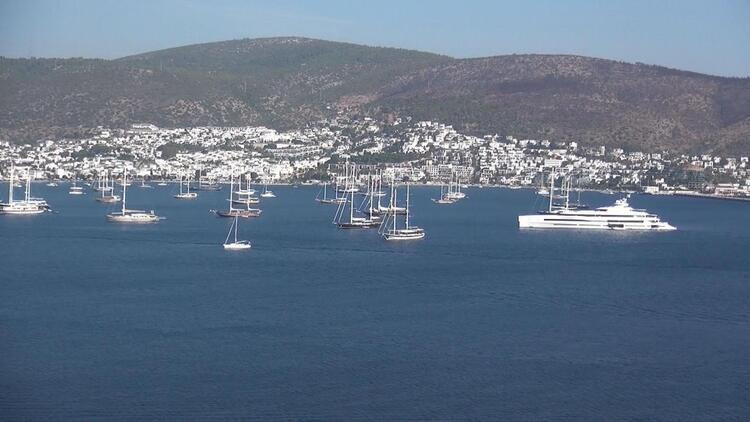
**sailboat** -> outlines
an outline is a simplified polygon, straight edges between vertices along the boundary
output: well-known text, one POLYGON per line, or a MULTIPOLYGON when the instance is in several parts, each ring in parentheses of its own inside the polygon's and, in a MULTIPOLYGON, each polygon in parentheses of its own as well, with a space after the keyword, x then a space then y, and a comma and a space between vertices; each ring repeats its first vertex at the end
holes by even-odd
MULTIPOLYGON (((413 240, 425 238, 425 233, 424 229, 410 225, 409 199, 410 197, 409 185, 407 182, 406 189, 406 201, 405 224, 403 228, 397 228, 397 214, 389 214, 381 227, 383 237, 387 240, 413 240), (392 224, 391 228, 387 230, 389 219, 392 224)), ((397 203, 397 192, 395 186, 392 189, 391 202, 393 207, 395 207, 397 203)))
POLYGON ((202 169, 199 169, 198 184, 197 190, 202 191, 217 191, 221 190, 221 185, 210 179, 206 182, 204 182, 204 178, 202 173, 202 169))
POLYGON ((264 190, 262 194, 260 196, 264 198, 275 198, 276 196, 272 191, 268 190, 267 183, 268 182, 264 183, 264 190))
MULTIPOLYGON (((347 199, 338 197, 338 193, 335 198, 329 198, 327 195, 327 183, 324 182, 322 190, 318 192, 318 194, 315 199, 318 202, 322 204, 339 204, 347 199), (322 199, 320 196, 321 191, 323 194, 322 199)), ((333 190, 337 193, 337 188, 333 190)))
POLYGON ((233 204, 235 200, 234 197, 235 192, 234 189, 233 174, 230 178, 230 185, 228 203, 229 201, 229 209, 225 211, 223 210, 210 210, 220 217, 243 217, 241 218, 260 217, 262 210, 255 208, 251 208, 247 204, 245 209, 234 208, 233 204))
POLYGON ((122 208, 120 212, 111 213, 107 215, 107 220, 111 222, 126 223, 154 223, 159 221, 160 217, 155 214, 153 210, 147 212, 140 210, 128 210, 126 207, 126 190, 128 185, 126 172, 123 168, 123 173, 122 186, 123 190, 122 195, 122 208))
POLYGON ((224 250, 235 250, 233 251, 250 249, 251 245, 249 241, 245 240, 238 240, 237 235, 238 226, 239 224, 238 215, 235 216, 226 238, 223 244, 224 250), (234 234, 234 238, 233 242, 230 242, 230 238, 233 232, 234 234))
POLYGON ((140 189, 141 188, 154 188, 151 185, 147 184, 146 183, 145 179, 144 177, 141 181, 140 189))
POLYGON ((451 186, 450 182, 446 189, 445 185, 441 184, 440 189, 440 197, 431 199, 436 203, 439 204, 452 204, 458 201, 454 198, 449 195, 451 191, 451 186))
POLYGON ((549 195, 550 193, 549 189, 546 188, 544 184, 544 173, 543 170, 541 175, 540 182, 540 186, 537 192, 538 195, 543 196, 549 195))
POLYGON ((109 185, 108 179, 109 175, 109 170, 104 175, 103 179, 100 179, 99 189, 101 193, 100 197, 96 199, 98 202, 105 203, 115 203, 120 201, 120 197, 114 194, 114 184, 112 181, 112 185, 109 185))
POLYGON ((14 189, 15 185, 14 178, 15 167, 12 167, 10 172, 9 183, 9 188, 8 203, 0 203, 0 214, 15 215, 29 215, 40 214, 49 210, 49 207, 44 199, 32 198, 30 196, 30 183, 31 177, 29 173, 26 185, 25 197, 24 200, 14 200, 13 197, 14 189))
POLYGON ((334 219, 334 221, 340 229, 365 229, 377 227, 379 222, 363 217, 355 217, 354 211, 355 207, 355 194, 359 191, 354 185, 355 181, 354 174, 354 168, 352 171, 351 183, 348 177, 346 179, 343 192, 345 192, 345 202, 339 203, 334 219), (345 217, 347 205, 349 210, 348 217, 345 217), (348 198, 346 197, 348 193, 348 198))
POLYGON ((77 186, 77 180, 75 177, 69 189, 69 195, 82 195, 84 194, 83 187, 77 186))
POLYGON ((238 188, 235 192, 238 197, 248 196, 252 196, 256 193, 254 189, 251 189, 250 184, 250 178, 246 176, 247 185, 247 189, 242 189, 242 175, 240 175, 238 181, 238 188))
POLYGON ((179 185, 179 194, 173 195, 177 199, 195 199, 198 195, 194 192, 190 192, 190 182, 189 178, 185 180, 185 182, 183 185, 183 178, 180 174, 179 185), (187 190, 183 190, 183 186, 185 186, 187 190))

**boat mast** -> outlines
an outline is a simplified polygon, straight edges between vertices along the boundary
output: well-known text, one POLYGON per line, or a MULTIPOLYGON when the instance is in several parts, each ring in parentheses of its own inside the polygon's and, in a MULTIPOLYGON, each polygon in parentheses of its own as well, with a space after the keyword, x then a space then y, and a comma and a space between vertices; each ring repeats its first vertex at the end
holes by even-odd
POLYGON ((406 208, 405 225, 405 229, 409 229, 409 199, 410 195, 409 184, 407 181, 406 188, 406 208))
POLYGON ((125 205, 126 197, 126 189, 127 185, 126 172, 125 168, 123 168, 123 186, 122 207, 122 214, 124 217, 126 210, 126 203, 125 205))
POLYGON ((229 199, 229 213, 233 212, 233 170, 230 174, 230 187, 229 194, 230 192, 229 199))
POLYGON ((551 172, 550 175, 550 191, 549 208, 549 212, 551 212, 553 207, 554 190, 554 186, 555 168, 553 167, 551 172))
POLYGON ((11 168, 9 182, 9 193, 8 206, 12 205, 13 200, 13 196, 14 172, 14 163, 11 168))
POLYGON ((397 191, 395 188, 395 174, 392 183, 392 202, 391 211, 393 214, 393 229, 394 233, 396 232, 397 228, 396 221, 397 219, 397 215, 395 211, 397 205, 397 201, 396 194, 397 196, 397 191))
POLYGON ((354 198, 354 177, 352 177, 351 188, 350 186, 351 195, 350 212, 350 216, 349 223, 352 224, 353 222, 353 218, 354 198))
POLYGON ((25 200, 27 203, 30 199, 30 189, 31 175, 30 170, 31 169, 27 170, 27 177, 25 193, 25 200))

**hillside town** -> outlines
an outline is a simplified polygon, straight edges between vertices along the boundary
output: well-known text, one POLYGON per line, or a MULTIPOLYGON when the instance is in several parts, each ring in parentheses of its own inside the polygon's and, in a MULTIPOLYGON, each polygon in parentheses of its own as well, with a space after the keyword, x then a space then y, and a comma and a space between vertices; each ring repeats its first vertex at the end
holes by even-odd
POLYGON ((94 180, 105 172, 117 174, 126 169, 130 177, 146 180, 203 177, 217 181, 227 181, 232 174, 246 174, 254 181, 268 183, 296 183, 328 180, 342 162, 366 165, 377 165, 394 173, 396 177, 418 183, 443 183, 454 177, 466 184, 534 187, 546 183, 547 176, 553 167, 557 174, 570 175, 579 188, 643 191, 654 194, 688 193, 741 197, 750 196, 750 178, 748 174, 748 157, 728 157, 628 151, 618 148, 581 146, 576 142, 560 142, 553 140, 518 139, 511 135, 470 136, 442 123, 393 117, 386 122, 367 117, 339 117, 319 121, 299 130, 280 131, 264 127, 218 127, 160 128, 150 124, 134 124, 128 129, 98 128, 96 135, 85 139, 46 139, 33 144, 0 143, 0 173, 5 180, 12 166, 27 172, 34 180, 94 180))

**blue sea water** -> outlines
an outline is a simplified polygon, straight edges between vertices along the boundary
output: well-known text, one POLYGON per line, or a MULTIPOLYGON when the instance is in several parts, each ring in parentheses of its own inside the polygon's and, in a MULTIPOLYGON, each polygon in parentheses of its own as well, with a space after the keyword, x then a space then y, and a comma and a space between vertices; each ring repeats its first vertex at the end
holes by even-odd
MULTIPOLYGON (((31 217, 0 216, 0 419, 23 420, 255 418, 261 420, 750 420, 750 203, 636 195, 630 203, 657 213, 680 230, 667 233, 519 231, 515 216, 532 211, 536 202, 530 190, 468 189, 468 199, 447 207, 431 203, 435 188, 412 189, 413 221, 428 231, 424 241, 388 243, 371 231, 341 231, 330 223, 335 208, 314 203, 317 187, 275 187, 278 198, 263 201, 261 218, 241 221, 240 236, 253 242, 252 251, 231 254, 220 247, 231 221, 213 216, 208 209, 226 207, 226 192, 202 192, 196 201, 173 200, 174 186, 147 190, 134 187, 128 191, 129 207, 153 209, 168 219, 151 226, 109 224, 103 215, 117 208, 95 203, 93 191, 82 197, 67 196, 67 187, 51 188, 39 185, 33 189, 56 209, 54 213, 31 217)), ((611 204, 616 196, 585 192, 582 199, 594 206, 611 204)))

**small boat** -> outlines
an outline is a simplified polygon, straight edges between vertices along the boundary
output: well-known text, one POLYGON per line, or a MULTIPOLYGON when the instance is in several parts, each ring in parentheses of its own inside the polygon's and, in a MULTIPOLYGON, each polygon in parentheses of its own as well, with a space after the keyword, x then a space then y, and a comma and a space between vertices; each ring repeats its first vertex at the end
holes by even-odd
POLYGON ((140 188, 154 188, 151 185, 147 184, 146 183, 144 178, 141 182, 140 188))
POLYGON ((55 181, 51 181, 47 183, 46 186, 51 187, 55 187, 59 186, 58 183, 54 182, 55 181))
POLYGON ((323 194, 321 198, 320 193, 322 192, 319 192, 315 199, 318 202, 322 204, 339 204, 346 201, 346 199, 342 197, 338 197, 332 198, 327 197, 327 183, 324 183, 322 191, 323 194))
POLYGON ((162 182, 157 183, 157 186, 163 187, 164 186, 168 186, 168 183, 164 181, 160 181, 162 182))
POLYGON ((140 210, 130 210, 126 208, 126 189, 128 185, 125 169, 123 172, 123 180, 122 185, 123 189, 122 196, 122 208, 120 212, 111 213, 107 215, 107 220, 111 222, 124 223, 153 223, 158 222, 161 218, 152 210, 148 212, 140 210))
POLYGON ((263 198, 275 198, 276 196, 272 191, 268 190, 267 185, 268 184, 264 184, 264 189, 260 196, 263 198))
POLYGON ((84 193, 83 187, 77 186, 77 182, 74 178, 74 180, 72 184, 69 189, 69 195, 83 195, 84 193))
POLYGON ((238 251, 241 250, 246 250, 251 248, 250 242, 246 240, 238 240, 237 236, 237 232, 239 223, 238 216, 235 216, 231 226, 224 243, 223 244, 223 248, 226 250, 238 251), (229 242, 231 234, 234 233, 234 238, 233 242, 229 242))
POLYGON ((179 186, 179 194, 174 195, 174 198, 184 200, 197 199, 198 194, 194 192, 190 192, 190 182, 188 178, 183 185, 183 179, 180 175, 179 186), (187 190, 183 190, 183 186, 185 186, 187 190))

